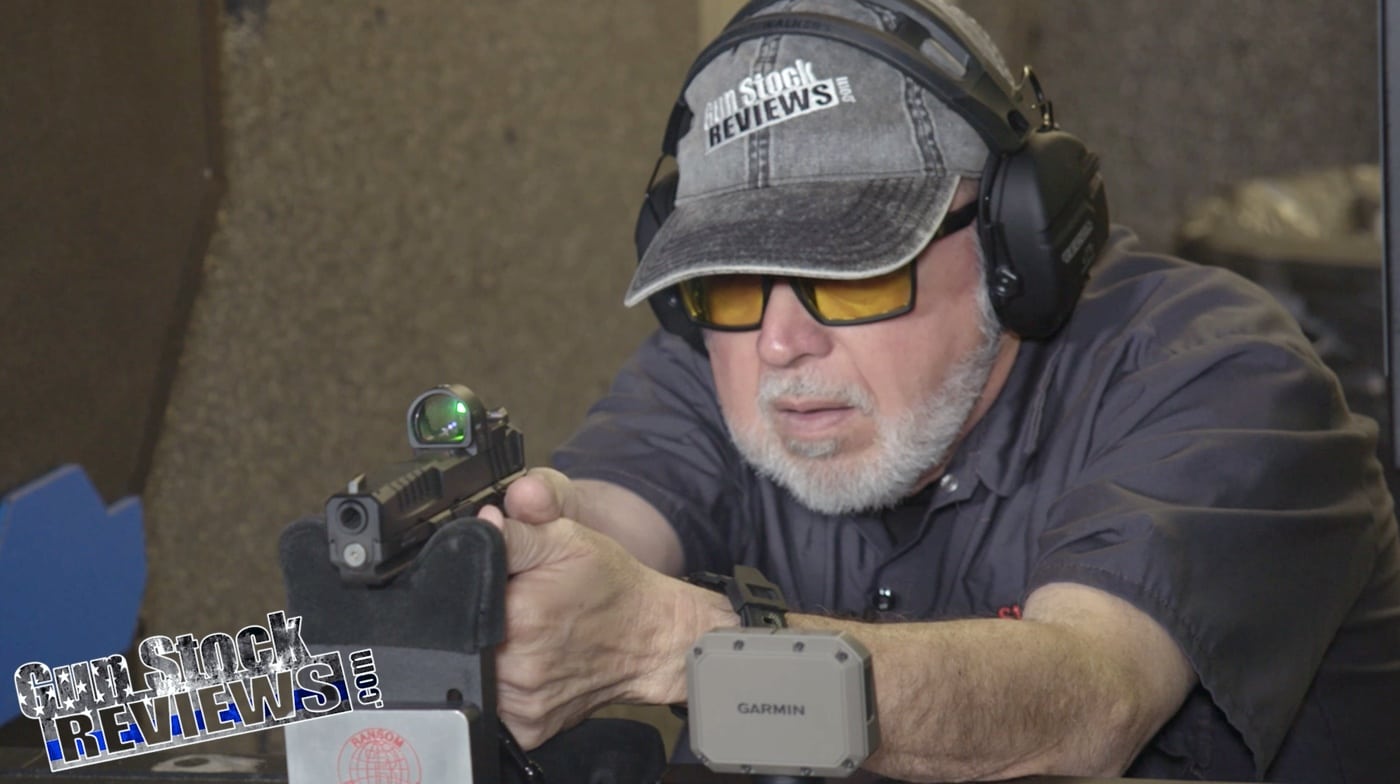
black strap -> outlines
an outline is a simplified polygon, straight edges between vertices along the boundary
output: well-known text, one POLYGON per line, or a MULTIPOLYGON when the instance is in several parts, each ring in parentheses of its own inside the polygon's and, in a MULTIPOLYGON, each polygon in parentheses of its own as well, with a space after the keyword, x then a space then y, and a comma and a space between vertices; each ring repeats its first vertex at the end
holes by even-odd
POLYGON ((727 595, 743 626, 748 627, 786 628, 786 614, 788 607, 778 586, 768 580, 755 568, 744 565, 736 565, 733 578, 709 572, 697 572, 686 578, 687 582, 727 595))

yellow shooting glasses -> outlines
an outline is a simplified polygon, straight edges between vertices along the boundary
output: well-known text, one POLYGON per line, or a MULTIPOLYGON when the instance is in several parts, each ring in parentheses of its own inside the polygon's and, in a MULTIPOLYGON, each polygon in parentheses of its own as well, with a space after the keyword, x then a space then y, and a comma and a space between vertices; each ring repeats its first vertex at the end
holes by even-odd
MULTIPOLYGON (((826 326, 845 326, 869 323, 896 317, 913 310, 916 286, 916 260, 887 273, 859 279, 830 279, 752 274, 726 274, 698 277, 678 283, 686 314, 692 322, 703 328, 724 331, 745 331, 760 327, 769 295, 776 280, 789 283, 805 308, 814 319, 826 326)), ((975 201, 948 214, 930 242, 935 242, 970 225, 977 215, 977 205, 975 201)))

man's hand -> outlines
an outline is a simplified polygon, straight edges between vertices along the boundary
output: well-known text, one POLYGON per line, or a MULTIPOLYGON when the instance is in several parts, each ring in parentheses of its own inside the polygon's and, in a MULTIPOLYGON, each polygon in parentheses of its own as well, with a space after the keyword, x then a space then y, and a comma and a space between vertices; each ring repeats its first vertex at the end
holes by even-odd
POLYGON ((613 702, 666 703, 684 700, 684 654, 695 638, 712 628, 735 623, 724 597, 668 578, 644 565, 613 540, 563 515, 576 510, 568 480, 556 472, 537 469, 514 483, 506 497, 509 519, 493 506, 481 510, 480 517, 497 526, 504 534, 510 579, 506 591, 506 643, 498 650, 499 713, 524 747, 532 749, 562 729, 580 721, 599 706, 613 702))
POLYGON ((530 470, 508 488, 505 501, 506 512, 511 517, 532 524, 545 523, 563 517, 576 521, 615 540, 645 565, 669 575, 678 575, 682 567, 683 555, 678 537, 664 517, 646 501, 631 491, 608 482, 593 480, 572 480, 554 469, 538 467, 530 470))

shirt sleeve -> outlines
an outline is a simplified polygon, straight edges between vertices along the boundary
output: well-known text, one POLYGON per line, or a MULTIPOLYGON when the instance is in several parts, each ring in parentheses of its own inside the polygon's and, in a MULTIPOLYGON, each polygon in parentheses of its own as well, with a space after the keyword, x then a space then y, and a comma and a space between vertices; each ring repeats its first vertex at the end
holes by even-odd
POLYGON ((1096 412, 1088 426, 1075 433, 1067 489, 1049 504, 1028 591, 1046 583, 1068 581, 1092 585, 1128 599, 1163 625, 1186 653, 1204 686, 1252 751, 1258 771, 1266 769, 1279 749, 1330 642, 1360 594, 1378 556, 1382 526, 1392 524, 1375 451, 1375 424, 1349 414, 1336 379, 1276 307, 1255 297, 1230 295, 1187 313, 1157 313, 1151 329, 1134 330, 1110 352, 1100 352, 1082 373, 1102 380, 1062 403, 1096 412))
POLYGON ((608 394, 592 407, 580 428, 552 454, 555 467, 572 478, 608 481, 636 493, 659 511, 675 529, 683 549, 686 571, 708 570, 727 573, 732 567, 732 553, 753 535, 749 527, 736 525, 739 501, 744 497, 742 460, 730 441, 715 395, 708 359, 674 336, 659 331, 652 335, 619 371, 608 394))

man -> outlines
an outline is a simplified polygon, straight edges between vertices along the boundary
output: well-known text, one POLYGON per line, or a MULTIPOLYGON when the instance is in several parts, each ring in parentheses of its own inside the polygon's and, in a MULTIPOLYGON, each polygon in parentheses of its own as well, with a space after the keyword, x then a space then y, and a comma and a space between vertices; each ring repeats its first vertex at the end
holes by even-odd
MULTIPOLYGON (((500 656, 500 712, 528 747, 609 702, 683 703, 685 651, 707 630, 739 624, 726 598, 673 578, 751 563, 779 585, 793 607, 791 627, 848 630, 872 652, 883 743, 866 767, 895 778, 926 780, 1005 778, 1038 773, 1319 781, 1383 781, 1395 774, 1400 690, 1400 558, 1392 509, 1374 454, 1375 426, 1348 413, 1338 385, 1290 319, 1260 290, 1226 273, 1140 252, 1126 230, 1114 230, 1069 321, 1033 340, 1005 327, 973 210, 991 152, 964 117, 887 61, 839 41, 791 33, 729 46, 691 77, 684 95, 696 118, 680 140, 677 208, 645 251, 627 301, 676 290, 703 336, 703 350, 661 332, 642 347, 555 462, 512 485, 505 510, 484 513, 505 532, 510 563, 507 642, 500 656), (792 93, 825 82, 837 101, 798 105, 792 93), (762 118, 744 111, 773 99, 762 118)), ((839 0, 798 0, 757 12, 821 12, 889 31, 908 30, 884 4, 839 0)), ((941 8, 962 41, 1008 85, 1011 77, 981 30, 954 8, 941 8)))

